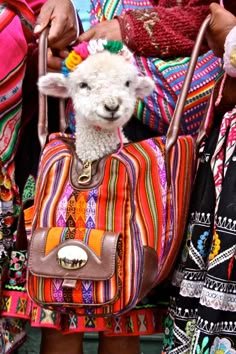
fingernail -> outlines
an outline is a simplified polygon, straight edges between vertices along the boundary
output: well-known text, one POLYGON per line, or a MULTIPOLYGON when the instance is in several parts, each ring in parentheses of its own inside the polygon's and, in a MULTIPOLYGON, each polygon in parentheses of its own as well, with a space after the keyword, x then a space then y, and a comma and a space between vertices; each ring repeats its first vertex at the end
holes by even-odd
POLYGON ((36 25, 34 29, 34 33, 36 33, 40 32, 42 27, 40 26, 42 25, 36 25))

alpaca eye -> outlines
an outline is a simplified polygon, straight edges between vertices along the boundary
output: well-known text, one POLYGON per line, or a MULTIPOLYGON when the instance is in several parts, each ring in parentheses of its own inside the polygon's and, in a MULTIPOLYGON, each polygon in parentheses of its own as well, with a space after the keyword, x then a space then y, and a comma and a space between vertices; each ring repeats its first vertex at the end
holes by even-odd
POLYGON ((129 87, 131 82, 130 81, 126 81, 125 86, 128 87, 129 87))
POLYGON ((81 82, 80 84, 79 82, 79 87, 82 88, 86 88, 90 89, 87 83, 85 82, 81 82))

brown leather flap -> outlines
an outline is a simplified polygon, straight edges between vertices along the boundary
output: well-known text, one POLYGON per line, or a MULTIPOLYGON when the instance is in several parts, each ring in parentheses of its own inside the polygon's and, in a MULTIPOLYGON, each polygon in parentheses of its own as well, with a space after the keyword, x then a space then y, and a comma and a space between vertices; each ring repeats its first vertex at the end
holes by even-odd
POLYGON ((88 280, 93 280, 97 281, 110 279, 114 275, 116 266, 116 257, 119 234, 112 232, 104 232, 101 244, 101 252, 99 257, 87 244, 75 239, 68 239, 60 243, 56 246, 46 255, 45 252, 48 232, 52 229, 48 228, 38 228, 33 233, 30 245, 29 254, 29 271, 32 275, 49 278, 75 279, 88 280), (58 257, 58 251, 66 246, 78 246, 86 252, 88 258, 86 263, 81 269, 65 269, 59 264, 58 257))

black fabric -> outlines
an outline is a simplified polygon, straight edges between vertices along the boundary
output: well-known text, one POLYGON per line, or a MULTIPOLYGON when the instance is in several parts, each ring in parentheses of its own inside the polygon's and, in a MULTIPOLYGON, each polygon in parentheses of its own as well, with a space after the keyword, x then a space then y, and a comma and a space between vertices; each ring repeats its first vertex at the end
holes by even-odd
POLYGON ((168 316, 165 322, 165 332, 163 352, 168 354, 199 353, 205 354, 214 353, 235 353, 236 347, 236 225, 236 147, 235 141, 236 111, 223 117, 222 124, 218 118, 214 122, 214 128, 206 142, 200 161, 190 205, 189 219, 182 248, 173 277, 173 286, 168 316))
MULTIPOLYGON (((36 177, 37 173, 39 159, 41 148, 38 139, 37 125, 38 123, 38 116, 37 105, 36 107, 35 113, 30 121, 26 125, 20 140, 15 159, 15 174, 16 182, 19 188, 21 194, 22 194, 26 181, 29 175, 36 177)), ((58 100, 54 98, 48 97, 48 127, 49 133, 56 132, 59 130, 59 109, 58 100)))
POLYGON ((129 121, 124 128, 124 132, 129 141, 137 142, 146 139, 156 136, 156 133, 149 128, 149 127, 145 125, 134 116, 132 116, 132 117, 129 121))

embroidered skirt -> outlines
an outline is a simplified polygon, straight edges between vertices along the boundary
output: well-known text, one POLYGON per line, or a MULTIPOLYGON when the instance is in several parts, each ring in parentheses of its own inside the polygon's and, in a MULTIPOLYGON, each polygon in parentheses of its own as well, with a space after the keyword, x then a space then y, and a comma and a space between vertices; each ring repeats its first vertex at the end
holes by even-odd
POLYGON ((204 151, 201 157, 191 204, 190 220, 187 229, 182 253, 173 278, 173 294, 169 310, 169 314, 165 321, 165 333, 163 353, 179 354, 186 353, 227 353, 236 354, 236 348, 236 172, 236 108, 233 111, 225 114, 221 123, 217 123, 217 117, 213 118, 215 126, 206 143, 204 151))

